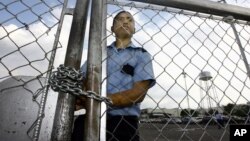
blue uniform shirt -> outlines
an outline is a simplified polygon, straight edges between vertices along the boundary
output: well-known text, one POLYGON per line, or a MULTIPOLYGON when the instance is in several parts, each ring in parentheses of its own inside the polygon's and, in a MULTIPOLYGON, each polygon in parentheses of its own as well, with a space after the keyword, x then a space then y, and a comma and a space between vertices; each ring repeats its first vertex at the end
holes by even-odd
MULTIPOLYGON (((150 80, 151 82, 150 86, 152 87, 155 83, 155 80, 152 66, 151 55, 144 49, 140 47, 135 47, 132 43, 127 47, 123 49, 119 49, 115 47, 115 42, 114 42, 109 46, 107 48, 107 93, 110 94, 116 93, 120 91, 124 91, 132 88, 134 83, 140 81, 146 80, 150 80)), ((108 109, 107 114, 110 116, 124 115, 127 116, 139 116, 140 114, 140 104, 138 103, 128 107, 123 107, 125 108, 117 107, 118 108, 114 107, 108 109)))

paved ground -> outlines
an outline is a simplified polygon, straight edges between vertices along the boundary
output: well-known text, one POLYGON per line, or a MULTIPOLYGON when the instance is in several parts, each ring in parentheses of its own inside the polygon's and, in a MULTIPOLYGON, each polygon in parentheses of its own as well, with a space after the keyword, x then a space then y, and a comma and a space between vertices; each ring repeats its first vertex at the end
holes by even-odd
POLYGON ((140 133, 141 141, 229 141, 229 128, 222 129, 218 129, 218 126, 214 125, 204 126, 206 125, 188 125, 188 126, 184 124, 169 124, 149 123, 141 123, 140 126, 140 133))

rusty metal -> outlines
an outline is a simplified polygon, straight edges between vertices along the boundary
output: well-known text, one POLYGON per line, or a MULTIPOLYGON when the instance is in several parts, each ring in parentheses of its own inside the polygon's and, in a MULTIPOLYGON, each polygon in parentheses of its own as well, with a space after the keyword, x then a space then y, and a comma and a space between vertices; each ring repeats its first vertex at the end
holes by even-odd
MULTIPOLYGON (((83 42, 86 25, 87 17, 88 10, 89 0, 77 0, 73 16, 72 27, 70 32, 69 41, 66 54, 64 65, 72 67, 76 69, 79 69, 82 56, 83 42)), ((54 121, 51 140, 56 141, 68 141, 71 139, 71 135, 73 122, 74 106, 75 100, 75 96, 65 93, 66 94, 59 93, 54 121)))
MULTIPOLYGON (((93 91, 98 94, 100 94, 101 90, 101 70, 102 50, 101 46, 102 36, 102 20, 103 1, 101 0, 94 0, 92 1, 91 12, 90 25, 89 46, 88 54, 87 69, 87 84, 86 89, 89 91, 93 91)), ((90 140, 97 141, 101 138, 99 136, 100 134, 100 115, 101 109, 100 107, 101 103, 96 101, 92 99, 87 99, 86 104, 86 117, 85 121, 84 140, 86 141, 90 140)))

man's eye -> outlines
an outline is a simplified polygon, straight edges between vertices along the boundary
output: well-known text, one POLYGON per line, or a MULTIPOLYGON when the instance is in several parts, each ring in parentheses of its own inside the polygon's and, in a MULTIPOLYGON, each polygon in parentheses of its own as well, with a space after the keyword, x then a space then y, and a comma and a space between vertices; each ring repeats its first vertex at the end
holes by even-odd
POLYGON ((121 19, 119 18, 117 18, 116 21, 117 22, 121 21, 121 19))

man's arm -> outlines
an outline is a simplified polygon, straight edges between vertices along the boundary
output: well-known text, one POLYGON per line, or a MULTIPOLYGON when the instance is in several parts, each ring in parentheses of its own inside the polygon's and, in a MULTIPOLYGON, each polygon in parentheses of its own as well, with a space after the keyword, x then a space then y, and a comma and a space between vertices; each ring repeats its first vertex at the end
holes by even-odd
POLYGON ((145 96, 147 91, 150 87, 150 80, 143 80, 145 81, 141 81, 134 83, 134 84, 132 89, 127 90, 112 94, 108 94, 107 96, 112 100, 113 104, 113 106, 122 107, 130 106, 137 103, 142 102, 145 96))

